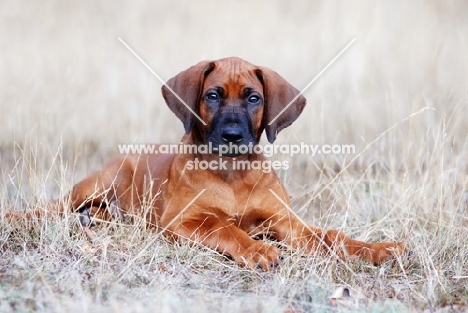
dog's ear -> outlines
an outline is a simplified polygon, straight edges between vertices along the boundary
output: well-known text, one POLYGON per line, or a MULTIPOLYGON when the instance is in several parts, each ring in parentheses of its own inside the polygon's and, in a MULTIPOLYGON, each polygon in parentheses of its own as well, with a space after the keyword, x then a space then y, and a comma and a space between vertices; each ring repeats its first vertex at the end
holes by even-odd
POLYGON ((162 86, 162 94, 167 104, 173 113, 182 121, 187 134, 190 132, 194 125, 196 117, 193 113, 199 114, 198 108, 204 81, 207 75, 214 69, 215 63, 210 61, 202 61, 168 80, 165 85, 162 86))
POLYGON ((256 71, 257 78, 259 78, 263 85, 265 101, 265 106, 263 118, 263 124, 269 142, 272 143, 276 140, 276 134, 293 123, 298 117, 302 111, 306 103, 306 99, 300 93, 297 89, 290 84, 276 72, 264 67, 259 67, 256 71), (288 108, 285 107, 294 99, 295 99, 288 108), (284 108, 284 112, 280 114, 284 108))

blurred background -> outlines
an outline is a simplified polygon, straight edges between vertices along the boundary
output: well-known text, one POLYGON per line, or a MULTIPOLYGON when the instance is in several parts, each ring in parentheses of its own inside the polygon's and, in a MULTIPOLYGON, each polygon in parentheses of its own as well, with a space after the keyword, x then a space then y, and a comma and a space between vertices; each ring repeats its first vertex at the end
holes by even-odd
POLYGON ((19 155, 29 154, 37 163, 43 155, 50 167, 58 153, 81 155, 78 164, 87 164, 91 153, 97 153, 102 160, 118 152, 117 144, 165 142, 178 142, 183 133, 182 125, 165 105, 160 92, 161 84, 117 39, 122 38, 165 80, 201 60, 237 56, 256 64, 274 69, 300 90, 305 86, 355 37, 355 43, 304 93, 309 102, 302 115, 294 125, 279 135, 279 142, 319 144, 343 143, 356 145, 357 153, 386 130, 421 109, 429 108, 405 122, 398 124, 369 150, 369 159, 383 151, 389 155, 389 162, 398 163, 399 158, 405 156, 405 167, 412 167, 411 157, 419 165, 438 140, 446 142, 449 154, 466 155, 456 163, 466 170, 468 63, 468 23, 466 19, 468 3, 463 1, 437 2, 433 1, 230 1, 199 0, 195 1, 32 1, 0 1, 0 159, 4 176, 13 168, 19 155))

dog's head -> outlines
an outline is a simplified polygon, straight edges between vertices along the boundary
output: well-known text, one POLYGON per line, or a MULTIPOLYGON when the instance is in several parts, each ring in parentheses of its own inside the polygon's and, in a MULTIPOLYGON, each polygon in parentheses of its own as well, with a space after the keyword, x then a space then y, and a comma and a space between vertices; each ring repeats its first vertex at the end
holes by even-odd
POLYGON ((239 58, 226 58, 215 61, 203 61, 178 74, 167 82, 162 88, 163 96, 169 107, 183 123, 187 134, 191 132, 205 143, 211 142, 214 148, 223 145, 242 145, 257 144, 264 129, 270 144, 275 141, 277 133, 287 127, 297 119, 306 104, 306 100, 297 90, 278 74, 270 69, 253 65, 239 58))

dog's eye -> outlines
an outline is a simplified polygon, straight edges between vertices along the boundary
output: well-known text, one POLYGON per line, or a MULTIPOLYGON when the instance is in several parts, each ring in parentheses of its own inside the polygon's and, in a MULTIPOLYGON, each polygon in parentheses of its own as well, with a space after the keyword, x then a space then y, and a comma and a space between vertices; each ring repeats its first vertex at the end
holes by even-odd
POLYGON ((255 95, 252 95, 248 97, 248 102, 252 104, 258 104, 260 102, 261 98, 259 96, 255 95))
POLYGON ((209 102, 215 102, 220 100, 218 99, 220 99, 218 94, 213 92, 208 93, 206 96, 205 96, 207 100, 211 101, 209 102))

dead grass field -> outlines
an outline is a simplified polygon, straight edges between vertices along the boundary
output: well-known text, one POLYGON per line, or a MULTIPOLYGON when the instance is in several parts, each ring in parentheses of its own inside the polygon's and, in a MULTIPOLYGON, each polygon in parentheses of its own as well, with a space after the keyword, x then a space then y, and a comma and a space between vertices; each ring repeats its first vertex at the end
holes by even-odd
POLYGON ((466 2, 394 1, 175 1, 108 2, 26 1, 0 1, 0 216, 9 211, 42 208, 48 199, 60 197, 74 184, 118 152, 117 144, 134 143, 177 142, 183 133, 182 124, 172 115, 160 95, 160 84, 116 38, 121 37, 165 80, 203 59, 238 56, 255 64, 267 66, 280 73, 300 90, 355 36, 356 42, 305 94, 309 103, 298 121, 279 135, 279 143, 355 144, 357 155, 297 156, 289 159, 292 169, 279 173, 294 199, 294 211, 310 222, 321 227, 340 229, 360 240, 405 240, 413 253, 412 257, 378 267, 354 258, 344 263, 333 258, 287 250, 285 264, 275 273, 257 273, 243 269, 214 251, 182 244, 168 244, 161 235, 153 234, 136 225, 108 224, 97 229, 99 237, 95 246, 88 246, 75 216, 37 221, 31 226, 0 224, 0 311, 89 312, 261 312, 356 312, 468 311, 468 27, 466 2), (340 285, 349 288, 353 297, 333 306, 329 298, 340 285))

